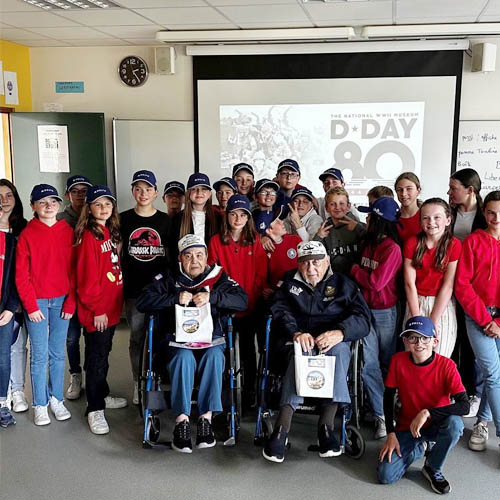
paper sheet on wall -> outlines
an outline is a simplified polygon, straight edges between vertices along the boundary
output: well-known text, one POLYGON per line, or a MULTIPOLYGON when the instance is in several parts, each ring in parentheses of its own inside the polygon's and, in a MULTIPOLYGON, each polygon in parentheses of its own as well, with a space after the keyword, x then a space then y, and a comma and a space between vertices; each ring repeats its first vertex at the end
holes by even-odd
POLYGON ((16 72, 4 71, 3 74, 4 81, 5 101, 5 105, 18 105, 19 103, 18 93, 17 74, 16 72))
POLYGON ((50 172, 54 173, 65 172, 70 172, 69 159, 68 136, 67 126, 47 125, 38 125, 37 129, 38 135, 39 162, 40 166, 40 172, 50 172))
POLYGON ((4 95, 4 88, 3 71, 3 61, 0 60, 0 95, 4 95))

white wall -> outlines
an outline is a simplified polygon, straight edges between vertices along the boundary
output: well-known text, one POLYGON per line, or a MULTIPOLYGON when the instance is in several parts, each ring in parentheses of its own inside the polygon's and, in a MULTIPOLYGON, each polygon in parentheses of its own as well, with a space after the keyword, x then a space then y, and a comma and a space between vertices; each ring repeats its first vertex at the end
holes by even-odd
MULTIPOLYGON (((154 53, 152 47, 127 47, 31 48, 31 66, 33 111, 44 111, 44 103, 62 103, 64 112, 105 112, 108 173, 108 179, 113 179, 112 130, 112 118, 132 119, 193 120, 192 63, 192 58, 186 56, 182 48, 177 50, 175 75, 154 75, 154 53), (148 64, 150 72, 149 78, 143 86, 138 88, 130 88, 123 84, 118 77, 118 66, 121 60, 128 55, 136 55, 143 58, 148 64), (81 94, 55 94, 55 81, 84 81, 85 92, 81 94)), ((137 168, 146 168, 144 164, 137 168)))

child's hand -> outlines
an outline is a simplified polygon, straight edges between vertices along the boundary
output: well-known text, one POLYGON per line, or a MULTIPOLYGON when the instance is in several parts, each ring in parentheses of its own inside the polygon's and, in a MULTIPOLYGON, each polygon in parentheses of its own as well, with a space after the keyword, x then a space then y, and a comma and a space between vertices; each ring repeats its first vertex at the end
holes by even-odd
POLYGON ((328 235, 330 231, 333 226, 332 224, 328 225, 327 226, 327 221, 324 221, 321 225, 316 234, 316 236, 320 237, 321 238, 326 238, 328 235))
POLYGON ((32 322, 42 322, 45 318, 41 310, 38 310, 30 314, 28 314, 28 319, 32 322))
POLYGON ((182 305, 186 306, 193 300, 193 296, 190 292, 184 291, 182 291, 179 295, 179 304, 182 305))
POLYGON ((296 209, 294 204, 289 202, 288 206, 290 211, 289 214, 290 220, 295 229, 302 227, 302 222, 297 210, 296 209))
POLYGON ((339 222, 347 227, 348 230, 353 231, 358 223, 353 219, 347 216, 345 216, 341 219, 339 219, 339 222))
POLYGON ((487 336, 494 338, 500 338, 500 328, 496 322, 496 321, 493 320, 485 326, 484 331, 487 336))
POLYGON ((13 316, 13 314, 11 311, 5 310, 0 314, 0 326, 3 326, 9 323, 13 316))
POLYGON ((387 439, 385 443, 381 449, 379 453, 379 460, 381 463, 386 455, 388 463, 391 463, 392 455, 394 450, 398 456, 401 457, 400 445, 395 433, 392 432, 388 434, 387 439))
POLYGON ((272 252, 275 250, 275 246, 271 238, 267 236, 263 236, 261 239, 261 243, 263 248, 268 252, 272 252))
POLYGON ((105 314, 94 316, 94 326, 97 330, 98 331, 102 332, 107 329, 108 325, 108 318, 106 312, 105 314))
POLYGON ((426 409, 422 409, 412 421, 410 425, 410 432, 414 438, 421 438, 420 430, 425 423, 430 417, 430 412, 426 409))
POLYGON ((61 318, 66 320, 70 320, 73 316, 74 315, 66 312, 61 312, 61 318))

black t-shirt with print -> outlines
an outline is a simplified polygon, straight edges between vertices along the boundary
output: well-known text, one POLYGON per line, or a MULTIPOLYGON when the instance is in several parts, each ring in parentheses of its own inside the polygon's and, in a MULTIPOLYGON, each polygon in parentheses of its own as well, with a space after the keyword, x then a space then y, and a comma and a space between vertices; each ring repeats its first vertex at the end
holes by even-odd
POLYGON ((147 217, 138 215, 133 208, 120 214, 120 229, 123 243, 122 252, 122 264, 124 283, 124 298, 137 298, 145 286, 160 272, 164 272, 167 266, 167 239, 169 231, 170 222, 167 214, 158 210, 154 215, 147 217))

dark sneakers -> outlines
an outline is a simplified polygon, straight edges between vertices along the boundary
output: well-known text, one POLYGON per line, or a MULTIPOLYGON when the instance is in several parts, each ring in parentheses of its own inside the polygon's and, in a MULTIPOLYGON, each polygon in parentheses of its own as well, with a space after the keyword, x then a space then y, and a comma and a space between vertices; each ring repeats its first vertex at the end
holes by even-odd
POLYGON ((422 473, 429 482, 433 490, 434 491, 439 494, 445 494, 451 492, 451 487, 448 481, 444 477, 440 471, 436 471, 434 470, 426 464, 422 469, 422 473))
POLYGON ((281 463, 284 461, 285 453, 286 448, 288 443, 287 432, 283 430, 282 426, 280 426, 274 430, 270 437, 267 441, 263 449, 263 457, 268 460, 274 462, 281 463))
POLYGON ((318 437, 319 455, 321 458, 325 458, 339 456, 341 453, 340 446, 337 440, 334 435, 332 427, 325 424, 318 427, 318 437))
POLYGON ((215 446, 216 442, 214 434, 212 428, 211 422, 205 418, 202 417, 198 420, 197 429, 196 448, 209 448, 215 446))
POLYGON ((9 426, 10 425, 14 425, 16 424, 16 420, 15 420, 7 406, 1 406, 0 409, 0 427, 4 427, 5 428, 9 426))
POLYGON ((183 453, 192 453, 191 430, 189 420, 185 420, 180 422, 175 425, 173 433, 173 437, 172 448, 176 451, 183 453))

